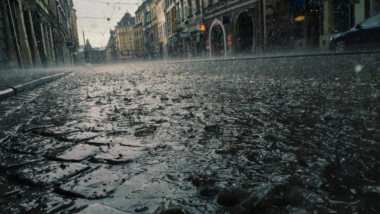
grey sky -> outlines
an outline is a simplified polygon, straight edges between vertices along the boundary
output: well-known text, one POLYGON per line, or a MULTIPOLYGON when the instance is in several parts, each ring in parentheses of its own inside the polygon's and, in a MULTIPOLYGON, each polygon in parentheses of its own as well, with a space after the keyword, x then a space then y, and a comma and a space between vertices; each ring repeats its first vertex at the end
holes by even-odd
POLYGON ((133 15, 139 4, 141 4, 142 0, 73 0, 74 4, 74 7, 77 11, 79 40, 81 45, 83 45, 83 31, 85 32, 85 36, 90 42, 93 47, 97 47, 106 46, 109 36, 109 32, 110 28, 114 29, 116 24, 123 16, 127 11, 133 15), (111 18, 111 20, 107 22, 107 18, 111 18))

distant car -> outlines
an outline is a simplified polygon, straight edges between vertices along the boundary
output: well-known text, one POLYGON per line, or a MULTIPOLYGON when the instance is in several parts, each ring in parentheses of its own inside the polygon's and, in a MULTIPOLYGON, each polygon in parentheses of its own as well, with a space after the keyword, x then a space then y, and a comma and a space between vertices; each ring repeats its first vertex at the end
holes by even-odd
POLYGON ((368 18, 348 31, 340 33, 335 35, 331 38, 329 46, 330 50, 334 51, 339 53, 347 51, 360 51, 370 49, 380 49, 380 14, 376 15, 368 18))

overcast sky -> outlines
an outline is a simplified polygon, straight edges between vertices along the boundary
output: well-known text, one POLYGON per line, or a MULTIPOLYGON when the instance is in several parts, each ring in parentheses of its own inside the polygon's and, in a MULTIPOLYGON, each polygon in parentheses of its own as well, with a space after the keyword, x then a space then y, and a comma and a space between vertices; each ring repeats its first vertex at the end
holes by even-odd
POLYGON ((73 0, 74 4, 74 8, 77 10, 77 16, 78 32, 80 44, 83 45, 83 32, 84 30, 86 41, 88 38, 92 47, 97 47, 106 46, 109 36, 109 32, 110 28, 114 29, 117 23, 124 15, 127 12, 131 13, 134 17, 134 13, 143 0, 73 0), (110 18, 110 21, 107 21, 107 18, 110 18))

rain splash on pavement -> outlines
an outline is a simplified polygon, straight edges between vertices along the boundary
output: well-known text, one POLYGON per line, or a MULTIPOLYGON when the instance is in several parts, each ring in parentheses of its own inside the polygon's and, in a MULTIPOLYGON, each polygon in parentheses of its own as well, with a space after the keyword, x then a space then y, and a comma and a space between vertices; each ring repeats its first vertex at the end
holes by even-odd
POLYGON ((380 195, 379 174, 380 132, 377 128, 379 83, 377 77, 376 57, 356 59, 341 56, 334 58, 311 58, 277 59, 184 63, 126 64, 122 66, 102 66, 81 71, 33 91, 18 95, 0 103, 2 111, 0 142, 0 213, 148 213, 160 214, 179 213, 349 213, 378 212, 380 195))

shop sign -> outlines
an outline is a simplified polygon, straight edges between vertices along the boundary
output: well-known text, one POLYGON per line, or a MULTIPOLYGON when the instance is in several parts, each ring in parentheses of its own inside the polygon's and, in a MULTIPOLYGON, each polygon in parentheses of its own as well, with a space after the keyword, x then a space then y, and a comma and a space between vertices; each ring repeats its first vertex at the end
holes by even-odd
POLYGON ((230 35, 227 35, 227 45, 228 47, 232 47, 232 34, 228 34, 230 35))
POLYGON ((297 22, 301 22, 305 20, 305 16, 299 16, 295 18, 296 23, 297 22))
POLYGON ((206 25, 205 24, 201 24, 200 27, 200 31, 204 32, 205 30, 206 32, 206 25))
POLYGON ((209 39, 206 39, 206 49, 207 49, 211 48, 209 46, 209 39))

